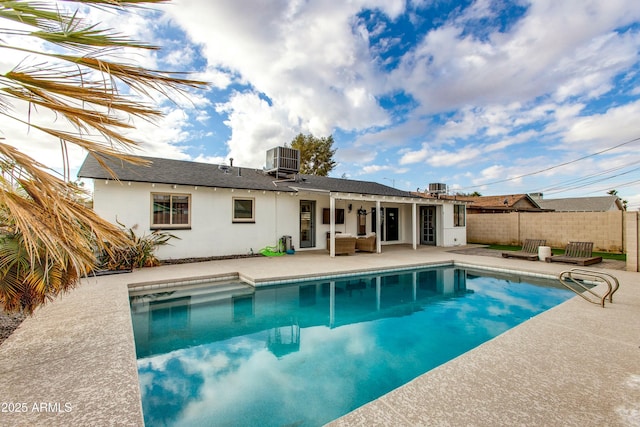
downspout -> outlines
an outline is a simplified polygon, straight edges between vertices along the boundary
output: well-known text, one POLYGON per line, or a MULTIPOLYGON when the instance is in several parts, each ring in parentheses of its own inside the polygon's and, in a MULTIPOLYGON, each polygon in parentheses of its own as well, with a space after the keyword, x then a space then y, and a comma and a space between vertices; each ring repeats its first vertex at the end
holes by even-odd
POLYGON ((380 200, 376 200, 376 251, 377 253, 381 253, 381 226, 382 218, 381 205, 380 200))
POLYGON ((417 250, 417 236, 418 232, 417 221, 417 205, 414 201, 412 204, 412 231, 413 229, 412 236, 412 245, 414 250, 417 250))
POLYGON ((330 256, 331 258, 335 257, 335 199, 333 195, 330 195, 330 256))
POLYGON ((279 216, 278 211, 278 192, 274 193, 275 199, 274 204, 275 202, 275 205, 274 228, 275 234, 274 238, 277 243, 278 241, 278 220, 279 216))

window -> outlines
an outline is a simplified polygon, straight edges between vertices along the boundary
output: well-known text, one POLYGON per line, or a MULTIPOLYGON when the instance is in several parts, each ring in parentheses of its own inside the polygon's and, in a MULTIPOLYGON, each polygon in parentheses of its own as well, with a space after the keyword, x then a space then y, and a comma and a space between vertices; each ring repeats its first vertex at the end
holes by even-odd
POLYGON ((454 226, 459 227, 463 227, 466 225, 465 218, 466 206, 464 205, 454 205, 454 226))
POLYGON ((255 223, 254 206, 254 198, 233 198, 233 222, 255 223))
MULTIPOLYGON (((345 216, 344 209, 335 209, 335 224, 344 224, 345 220, 345 216)), ((330 224, 330 209, 328 208, 323 208, 323 224, 330 224)))
POLYGON ((190 195, 186 194, 166 194, 152 193, 152 228, 189 228, 190 224, 190 195))

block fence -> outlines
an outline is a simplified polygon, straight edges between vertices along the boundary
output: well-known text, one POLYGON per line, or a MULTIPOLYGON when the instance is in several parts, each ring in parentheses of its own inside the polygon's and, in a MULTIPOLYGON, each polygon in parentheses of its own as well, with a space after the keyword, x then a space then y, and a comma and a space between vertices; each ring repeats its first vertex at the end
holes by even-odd
POLYGON ((636 272, 640 271, 640 258, 639 254, 640 250, 640 212, 625 212, 625 219, 626 253, 627 258, 626 265, 626 270, 636 272))
POLYGON ((472 243, 514 245, 521 245, 525 239, 546 239, 547 245, 557 248, 564 248, 569 241, 589 241, 594 243, 594 251, 627 253, 627 271, 638 271, 640 236, 639 212, 612 211, 608 212, 519 212, 491 214, 467 214, 467 242, 472 243))

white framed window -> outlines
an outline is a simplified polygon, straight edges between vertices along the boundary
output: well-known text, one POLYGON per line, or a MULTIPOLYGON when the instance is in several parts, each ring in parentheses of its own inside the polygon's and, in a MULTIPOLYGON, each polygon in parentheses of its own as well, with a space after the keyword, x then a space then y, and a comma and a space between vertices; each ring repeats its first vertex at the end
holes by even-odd
POLYGON ((466 224, 466 206, 464 205, 454 205, 454 226, 457 227, 464 227, 466 224))
POLYGON ((232 217, 232 223, 255 223, 255 198, 244 198, 234 197, 232 200, 232 210, 233 208, 232 217))
POLYGON ((190 228, 191 211, 191 194, 160 193, 151 193, 151 229, 172 228, 190 228))

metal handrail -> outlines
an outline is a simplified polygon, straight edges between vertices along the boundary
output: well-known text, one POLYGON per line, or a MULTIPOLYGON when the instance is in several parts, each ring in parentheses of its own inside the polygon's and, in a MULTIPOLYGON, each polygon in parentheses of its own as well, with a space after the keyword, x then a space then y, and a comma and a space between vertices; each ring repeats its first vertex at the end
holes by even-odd
POLYGON ((620 284, 617 278, 611 274, 605 272, 589 270, 585 269, 578 268, 574 268, 569 271, 580 273, 591 273, 595 275, 606 276, 613 280, 614 283, 611 291, 607 295, 609 298, 609 302, 612 303, 613 299, 612 300, 613 295, 619 288, 620 284))
POLYGON ((609 301, 612 302, 612 297, 619 287, 619 281, 612 275, 607 273, 577 268, 564 271, 559 274, 558 279, 561 284, 581 297, 589 302, 600 305, 604 307, 606 298, 609 297, 609 301), (574 278, 573 273, 585 277, 590 277, 606 283, 608 287, 607 291, 601 296, 574 278), (598 301, 592 299, 582 292, 580 292, 573 287, 569 285, 568 280, 579 287, 584 291, 596 297, 598 301), (612 285, 611 279, 615 283, 612 285))

